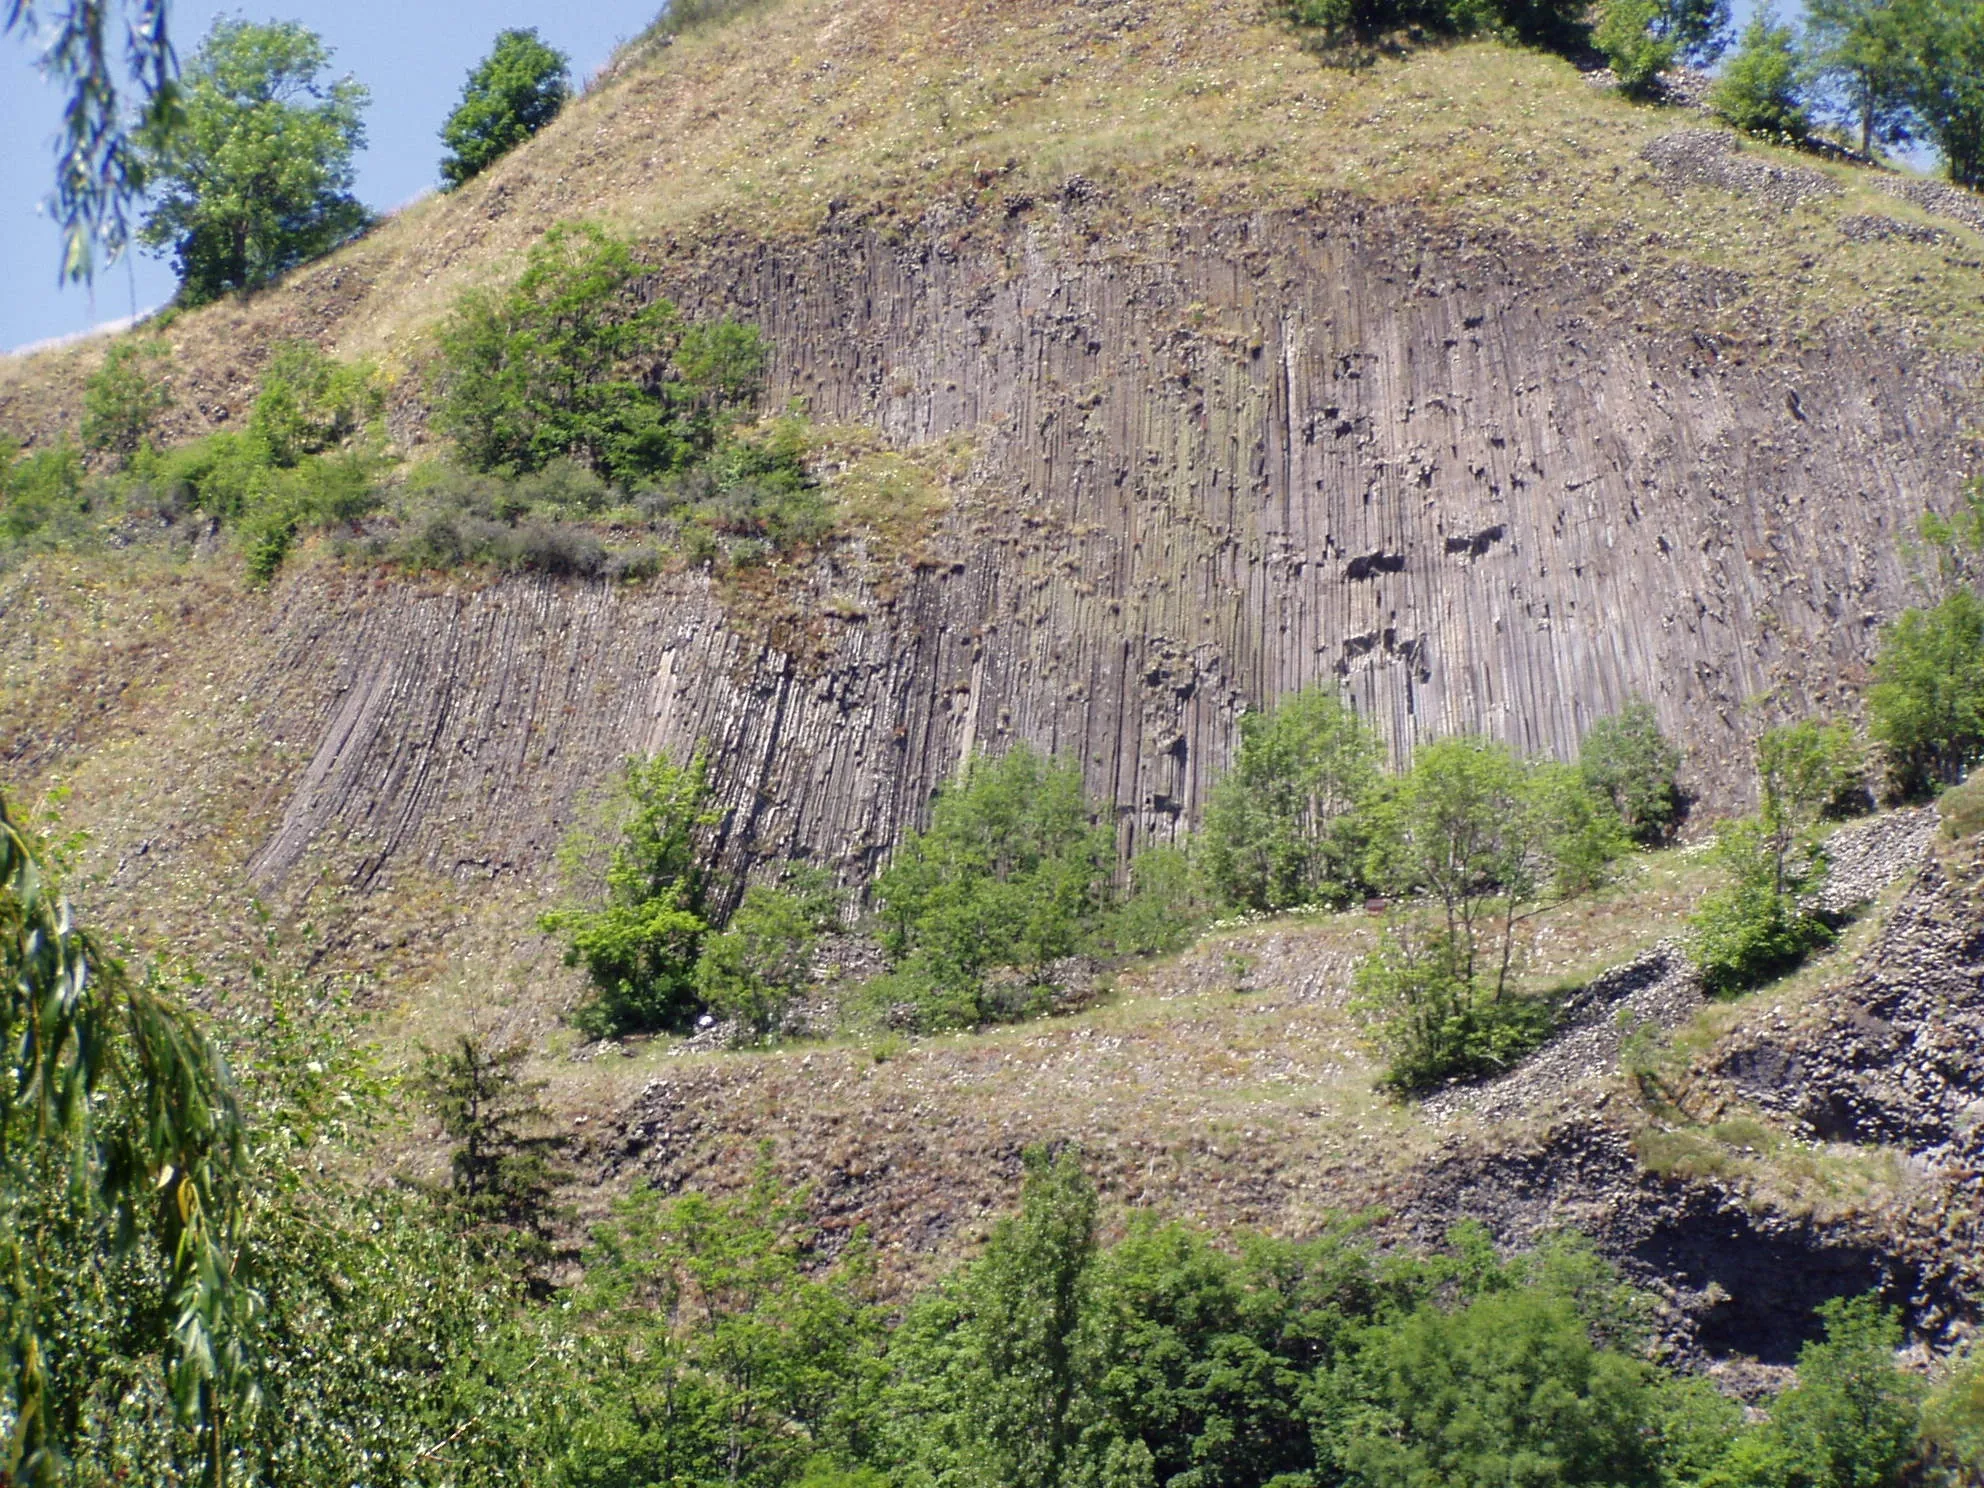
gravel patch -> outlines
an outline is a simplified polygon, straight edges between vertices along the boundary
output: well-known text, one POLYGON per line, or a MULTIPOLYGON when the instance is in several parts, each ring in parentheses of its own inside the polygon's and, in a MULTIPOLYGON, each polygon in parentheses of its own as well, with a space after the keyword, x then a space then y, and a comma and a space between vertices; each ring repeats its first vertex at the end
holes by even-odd
POLYGON ((1805 200, 1838 195, 1840 188, 1830 176, 1815 169, 1777 164, 1746 155, 1735 135, 1722 130, 1692 129, 1665 134, 1649 141, 1640 154, 1660 175, 1674 185, 1706 185, 1727 190, 1787 211, 1805 200))

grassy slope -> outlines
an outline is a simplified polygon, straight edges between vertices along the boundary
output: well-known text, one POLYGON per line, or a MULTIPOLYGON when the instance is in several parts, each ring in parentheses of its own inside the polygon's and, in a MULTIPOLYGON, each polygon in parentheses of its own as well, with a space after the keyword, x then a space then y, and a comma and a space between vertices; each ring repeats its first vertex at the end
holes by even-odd
MULTIPOLYGON (((1869 173, 1749 145, 1754 156, 1829 177, 1840 192, 1785 211, 1709 187, 1673 188, 1639 154, 1652 137, 1705 122, 1698 116, 1635 106, 1586 85, 1565 61, 1484 43, 1435 49, 1352 73, 1323 68, 1254 0, 1068 7, 1039 0, 784 0, 744 19, 626 60, 543 135, 462 191, 417 202, 360 243, 248 303, 211 307, 173 327, 185 428, 199 424, 191 404, 238 404, 250 389, 262 346, 285 335, 318 334, 404 374, 420 361, 430 327, 462 287, 510 276, 526 246, 554 220, 584 214, 688 252, 703 235, 809 233, 838 205, 918 215, 934 199, 967 206, 1058 189, 1075 174, 1110 192, 1125 216, 1165 220, 1184 210, 1358 200, 1410 207, 1449 229, 1511 237, 1610 276, 1609 302, 1653 322, 1676 275, 1713 277, 1732 330, 1815 335, 1840 315, 1967 347, 1984 339, 1984 282, 1977 236, 1946 222, 1943 241, 1852 240, 1837 224, 1865 214, 1921 222, 1920 210, 1874 188, 1869 173)), ((102 351, 89 345, 0 364, 0 423, 46 434, 74 417, 76 384, 102 351)))

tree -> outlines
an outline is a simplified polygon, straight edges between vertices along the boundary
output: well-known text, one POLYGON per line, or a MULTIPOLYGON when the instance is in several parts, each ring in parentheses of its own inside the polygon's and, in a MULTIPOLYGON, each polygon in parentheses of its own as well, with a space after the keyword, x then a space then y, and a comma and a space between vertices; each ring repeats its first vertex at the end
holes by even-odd
MULTIPOLYGON (((706 831, 722 818, 710 805, 706 755, 699 750, 687 766, 677 766, 665 755, 631 758, 624 763, 616 794, 621 808, 620 841, 610 850, 603 905, 557 909, 540 917, 540 929, 567 938, 566 964, 583 966, 592 984, 593 997, 574 1014, 577 1027, 596 1038, 684 1027, 696 1012, 695 970, 706 930, 707 873, 703 861, 706 831)), ((576 868, 584 847, 568 854, 568 868, 576 868)))
POLYGON ((170 249, 180 278, 180 302, 202 304, 228 292, 261 288, 292 267, 329 251, 363 231, 370 217, 351 194, 354 152, 364 143, 362 117, 368 90, 348 77, 328 84, 319 81, 331 55, 318 36, 296 23, 259 24, 220 18, 187 67, 175 119, 148 133, 145 169, 157 197, 143 224, 139 239, 154 250, 170 249))
POLYGON ((1773 1401, 1758 1455, 1778 1464, 1769 1481, 1794 1483, 1815 1488, 1896 1488, 1909 1479, 1922 1418, 1923 1383, 1895 1366, 1895 1353, 1903 1339, 1898 1318, 1871 1295, 1830 1300, 1819 1307, 1825 1335, 1800 1349, 1797 1381, 1773 1401))
POLYGON ((927 831, 908 833, 890 866, 875 880, 884 947, 909 977, 941 995, 932 999, 932 1016, 973 1018, 1025 1010, 993 1008, 981 995, 981 978, 988 968, 1011 966, 1030 971, 1083 950, 1101 922, 1115 850, 1109 834, 1084 796, 1079 766, 1052 762, 1022 744, 997 759, 972 761, 961 783, 938 792, 927 831))
POLYGON ((1605 56, 1623 91, 1629 98, 1646 99, 1655 92, 1660 75, 1674 66, 1679 54, 1678 42, 1657 30, 1665 9, 1659 0, 1607 0, 1600 10, 1598 23, 1593 32, 1593 43, 1605 56))
POLYGON ((226 1066, 191 1014, 151 982, 135 982, 74 919, 55 889, 40 847, 0 802, 0 1162, 0 1414, 8 1435, 0 1446, 0 1478, 34 1485, 67 1480, 61 1467, 83 1431, 96 1382, 92 1358, 105 1339, 75 1325, 71 1301, 90 1287, 121 1313, 129 1355, 152 1355, 181 1417, 195 1423, 210 1464, 226 1456, 228 1413, 253 1406, 254 1365, 244 1339, 256 1300, 238 1277, 240 1200, 248 1169, 244 1129, 226 1066))
POLYGON ((1757 12, 1743 31, 1737 50, 1710 91, 1710 103, 1719 116, 1746 133, 1771 137, 1802 138, 1808 127, 1798 85, 1799 61, 1794 34, 1789 27, 1772 24, 1768 7, 1757 12))
POLYGON ((1587 1325, 1570 1299, 1545 1286, 1494 1291, 1451 1313, 1426 1304, 1364 1345, 1357 1370, 1362 1407, 1345 1413, 1342 1456, 1355 1481, 1373 1488, 1409 1488, 1423 1484, 1482 1485, 1520 1483, 1537 1487, 1654 1488, 1664 1480, 1653 1448, 1651 1370, 1638 1360, 1593 1346, 1587 1325))
POLYGON ((781 1185, 766 1150, 746 1191, 722 1201, 691 1193, 665 1202, 645 1186, 613 1204, 612 1218, 595 1231, 583 1281, 570 1300, 594 1367, 556 1481, 582 1488, 672 1483, 774 1485, 792 1482, 816 1456, 852 1457, 871 1424, 871 1395, 879 1380, 880 1314, 867 1302, 869 1254, 858 1231, 829 1259, 806 1215, 806 1194, 781 1185))
POLYGON ((1465 736, 1429 743, 1371 807, 1371 878, 1395 896, 1423 895, 1433 903, 1432 917, 1409 911, 1395 916, 1377 953, 1359 965, 1356 1006, 1375 1027, 1390 1058, 1389 1082, 1403 1089, 1417 1089, 1440 1078, 1500 1067, 1549 1032, 1554 1010, 1510 994, 1523 931, 1534 917, 1604 884, 1625 840, 1617 815, 1588 790, 1574 767, 1525 761, 1497 742, 1465 736))
POLYGON ((440 1050, 427 1049, 413 1083, 446 1135, 456 1143, 450 1162, 454 1198, 463 1212, 478 1224, 498 1224, 544 1239, 555 1173, 545 1149, 550 1143, 540 1129, 548 1118, 537 1098, 544 1082, 524 1080, 520 1070, 528 1051, 519 1044, 495 1049, 478 1036, 464 1032, 440 1050))
POLYGON ((1662 733, 1651 704, 1635 698, 1618 714, 1596 720, 1582 742, 1578 768, 1587 788, 1613 805, 1627 833, 1641 845, 1654 846, 1666 841, 1685 810, 1677 780, 1682 754, 1662 733))
POLYGON ((825 873, 790 872, 782 885, 751 884, 721 934, 706 939, 696 969, 696 985, 705 1004, 717 1017, 735 1021, 743 1041, 758 1041, 778 1032, 811 978, 814 949, 821 932, 836 928, 839 899, 825 873))
POLYGON ((498 34, 492 52, 470 72, 459 103, 442 128, 441 138, 449 153, 441 163, 441 175, 449 187, 460 186, 547 125, 562 108, 569 94, 568 56, 541 42, 535 29, 509 29, 498 34))
POLYGON ((1911 137, 1914 64, 1897 0, 1807 0, 1804 48, 1807 68, 1821 85, 1834 91, 1840 114, 1857 129, 1861 153, 1870 155, 1877 146, 1906 143, 1911 137))
POLYGON ((1805 722, 1765 730, 1756 747, 1760 802, 1756 816, 1728 824, 1718 833, 1715 855, 1726 876, 1724 886, 1704 898, 1690 921, 1695 937, 1695 959, 1705 987, 1713 996, 1736 993, 1793 970, 1811 950, 1832 942, 1833 931, 1804 903, 1823 883, 1827 862, 1812 833, 1822 819, 1838 812, 1862 791, 1862 755, 1849 727, 1805 722))
POLYGON ((113 343, 102 366, 85 381, 81 435, 84 448, 128 461, 149 439, 158 416, 170 406, 171 394, 164 377, 169 351, 163 341, 126 339, 113 343))
POLYGON ((1906 610, 1885 630, 1875 664, 1875 682, 1868 695, 1869 731, 1885 752, 1892 792, 1904 798, 1917 796, 1934 787, 1956 785, 1984 756, 1984 604, 1970 588, 1958 588, 1931 610, 1906 610))
POLYGON ((1936 144, 1954 183, 1974 189, 1984 188, 1984 9, 1971 0, 1895 0, 1913 63, 1912 106, 1936 144))
POLYGON ((1345 900, 1360 882, 1360 846, 1353 835, 1354 811, 1378 783, 1382 747, 1373 731, 1329 688, 1316 686, 1284 698, 1269 711, 1242 716, 1236 762, 1212 791, 1200 836, 1200 860, 1208 882, 1222 902, 1265 912, 1311 902, 1345 900))
MULTIPOLYGON (((128 243, 128 214, 145 189, 147 179, 141 137, 168 127, 176 112, 175 60, 168 33, 166 0, 66 0, 45 40, 42 67, 69 87, 57 159, 54 205, 64 238, 62 275, 69 280, 92 280, 99 248, 114 259, 128 243), (115 18, 122 18, 122 46, 114 42, 115 18)), ((9 0, 0 10, 0 33, 19 30, 43 37, 36 0, 9 0)))
POLYGON ((616 483, 653 478, 682 470, 708 454, 715 444, 718 418, 753 395, 764 357, 756 329, 725 321, 686 326, 667 300, 642 300, 635 290, 643 272, 630 245, 591 223, 557 224, 533 247, 520 280, 506 293, 470 292, 459 301, 440 335, 442 354, 434 372, 438 426, 455 439, 465 459, 476 469, 513 474, 541 470, 558 458, 576 458, 616 483))

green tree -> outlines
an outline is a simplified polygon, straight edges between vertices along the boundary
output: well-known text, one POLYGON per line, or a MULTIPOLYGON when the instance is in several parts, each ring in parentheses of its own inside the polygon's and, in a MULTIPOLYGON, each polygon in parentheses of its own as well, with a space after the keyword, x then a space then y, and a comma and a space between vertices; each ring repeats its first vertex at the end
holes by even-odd
POLYGON ((81 437, 84 448, 129 461, 149 440, 159 416, 171 405, 171 391, 165 380, 165 365, 170 351, 162 340, 123 339, 112 344, 102 366, 85 381, 81 437))
POLYGON ((550 123, 569 97, 568 56, 542 43, 535 29, 509 29, 498 34, 491 53, 470 72, 461 99, 440 134, 448 153, 441 163, 441 176, 450 188, 463 184, 550 123))
POLYGON ((1865 805, 1865 756, 1849 724, 1822 724, 1808 720, 1765 730, 1756 744, 1756 763, 1759 780, 1759 818, 1778 866, 1777 879, 1782 884, 1792 855, 1822 820, 1850 815, 1865 805))
POLYGON ((1857 130, 1860 150, 1867 155, 1879 146, 1907 143, 1912 135, 1911 99, 1915 81, 1915 63, 1906 32, 1905 11, 1892 0, 1808 0, 1805 9, 1806 30, 1803 47, 1807 68, 1836 101, 1837 113, 1857 130))
POLYGON ((104 1330, 77 1326, 76 1305, 96 1298, 117 1316, 124 1359, 150 1357, 149 1385, 196 1427, 201 1448, 215 1471, 229 1450, 229 1414, 251 1411, 259 1388, 245 1336, 256 1299, 238 1275, 246 1146, 237 1100, 225 1064, 192 1015, 153 982, 134 982, 88 931, 77 926, 54 884, 40 848, 0 802, 0 1112, 0 1347, 7 1364, 0 1387, 0 1475, 20 1483, 56 1483, 102 1401, 104 1330))
POLYGON ((1911 1477, 1922 1420, 1923 1382, 1896 1367, 1895 1352, 1903 1342, 1900 1321, 1873 1296, 1829 1300, 1819 1308, 1825 1335, 1800 1349, 1797 1383, 1773 1400, 1767 1426, 1745 1456, 1770 1466, 1768 1477, 1751 1476, 1750 1481, 1796 1484, 1800 1488, 1897 1488, 1911 1477))
POLYGON ((696 970, 696 985, 703 1002, 716 1017, 735 1021, 745 1041, 758 1041, 777 1033, 811 979, 813 958, 819 935, 838 926, 838 895, 824 873, 790 873, 782 885, 751 884, 721 934, 706 939, 696 970))
POLYGON ((348 77, 325 85, 320 79, 331 54, 315 34, 295 23, 259 24, 219 18, 187 67, 179 107, 171 123, 150 133, 145 168, 156 198, 139 237, 150 248, 171 250, 180 279, 180 303, 197 306, 230 291, 264 287, 290 268, 335 248, 364 229, 370 217, 350 193, 354 154, 364 141, 362 118, 368 90, 348 77))
MULTIPOLYGON (((684 1027, 696 1011, 695 969, 706 931, 707 873, 704 864, 707 832, 722 816, 711 808, 706 755, 700 750, 685 767, 663 755, 630 758, 623 767, 615 795, 620 807, 619 842, 612 847, 605 875, 605 902, 595 907, 565 907, 540 916, 540 929, 567 938, 567 964, 584 966, 593 989, 591 999, 575 1013, 574 1023, 595 1038, 684 1027)), ((584 848, 567 854, 567 870, 578 869, 584 848)))
POLYGON ((1938 148, 1953 182, 1973 189, 1984 188, 1984 10, 1970 0, 1895 0, 1914 67, 1910 103, 1938 148))
POLYGON ((1345 900, 1359 883, 1361 846, 1355 835, 1355 811, 1378 783, 1382 748, 1373 731, 1329 688, 1317 686, 1286 697, 1267 712, 1247 714, 1240 719, 1238 752, 1232 769, 1214 786, 1199 837, 1200 862, 1209 884, 1223 902, 1251 910, 1274 910, 1311 902, 1345 900))
POLYGON ((1492 1293, 1451 1312, 1425 1305, 1365 1344, 1355 1370, 1354 1406, 1339 1425, 1342 1458, 1355 1481, 1373 1488, 1412 1488, 1433 1483, 1471 1487, 1518 1483, 1543 1488, 1574 1485, 1656 1488, 1663 1480, 1654 1446, 1652 1376, 1647 1364, 1597 1347, 1572 1301, 1548 1287, 1524 1287, 1492 1293))
POLYGON ((1395 917, 1378 952, 1364 960, 1357 973, 1357 1005, 1390 1054, 1390 1082, 1409 1090, 1449 1075, 1498 1067, 1535 1043, 1552 1026, 1553 1010, 1512 994, 1525 927, 1538 915, 1603 885, 1626 841, 1616 813, 1586 789, 1575 767, 1521 760, 1504 745, 1465 735, 1420 747, 1409 771, 1380 794, 1369 810, 1372 878, 1395 896, 1423 895, 1432 902, 1432 916, 1411 910, 1395 917))
POLYGON ((1802 138, 1809 128, 1799 86, 1799 57, 1795 35, 1789 27, 1773 24, 1768 8, 1758 10, 1742 33, 1737 48, 1710 91, 1710 104, 1718 115, 1745 133, 1769 137, 1802 138))
POLYGON ((1113 843, 1084 795, 1079 767, 1054 763, 1021 744, 997 759, 972 761, 961 784, 938 792, 927 831, 908 833, 890 865, 875 881, 885 950, 910 976, 954 998, 932 998, 932 1018, 972 1020, 1000 1012, 979 996, 981 976, 991 966, 1033 969, 1083 950, 1099 927, 1114 859, 1113 843))
POLYGON ((559 458, 577 458, 617 483, 652 478, 683 469, 708 455, 716 443, 718 418, 754 393, 764 354, 756 330, 729 322, 687 326, 665 299, 642 300, 635 291, 643 272, 629 245, 590 223, 556 224, 531 251, 522 277, 505 293, 474 291, 461 298, 441 332, 441 356, 434 373, 438 426, 455 439, 465 459, 477 470, 516 473, 540 470, 559 458))
POLYGON ((1869 733, 1884 751, 1891 793, 1906 799, 1938 787, 1957 784, 1984 756, 1984 604, 1970 588, 1958 588, 1931 610, 1908 609, 1886 628, 1875 663, 1874 684, 1868 694, 1869 733))
POLYGON ((552 1187, 557 1174, 547 1150, 555 1139, 545 1131, 549 1118, 538 1100, 544 1082, 524 1079, 521 1068, 529 1052, 520 1044, 495 1049, 478 1035, 463 1033, 438 1050, 425 1051, 413 1084, 446 1136, 456 1144, 449 1158, 453 1198, 473 1223, 504 1226, 545 1241, 552 1216, 552 1187))
POLYGON ((1580 749, 1579 770, 1587 788, 1613 805, 1630 837, 1643 845, 1654 846, 1667 840, 1683 814, 1683 801, 1677 780, 1682 754, 1661 731, 1651 704, 1635 698, 1620 713, 1597 720, 1586 734, 1580 749))
POLYGON ((1678 42, 1658 29, 1666 10, 1660 0, 1606 0, 1593 33, 1593 43, 1607 60, 1623 92, 1631 98, 1646 99, 1655 93, 1660 75, 1675 66, 1681 49, 1678 42))
POLYGON ((1707 990, 1714 995, 1732 994, 1793 970, 1812 949, 1831 943, 1833 931, 1803 903, 1823 882, 1827 863, 1813 833, 1823 817, 1837 813, 1861 791, 1862 755, 1849 727, 1805 722, 1765 730, 1756 747, 1760 802, 1756 816, 1728 824, 1718 833, 1715 855, 1726 876, 1724 886, 1705 897, 1692 918, 1697 966, 1707 990))
POLYGON ((1120 1488, 1153 1483, 1149 1451, 1111 1431, 1097 1409, 1095 1360, 1084 1347, 1083 1327, 1094 1285, 1097 1198, 1076 1152, 1027 1151, 1020 1212, 996 1224, 980 1259, 914 1308, 897 1335, 883 1449, 903 1483, 978 1488, 1055 1488, 1074 1483, 1120 1488))
POLYGON ((584 1280, 569 1303, 589 1351, 591 1367, 557 1481, 579 1488, 635 1488, 654 1483, 724 1483, 766 1488, 793 1481, 820 1459, 858 1459, 879 1380, 880 1317, 868 1299, 870 1263, 860 1235, 829 1261, 806 1217, 805 1193, 784 1190, 765 1155, 747 1191, 726 1201, 693 1194, 665 1202, 645 1188, 614 1204, 612 1218, 595 1231, 584 1280))

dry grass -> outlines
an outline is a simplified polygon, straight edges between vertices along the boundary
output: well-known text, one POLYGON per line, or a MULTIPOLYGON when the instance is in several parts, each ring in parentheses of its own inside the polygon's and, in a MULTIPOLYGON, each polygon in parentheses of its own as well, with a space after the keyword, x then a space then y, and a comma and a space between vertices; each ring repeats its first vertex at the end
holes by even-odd
MULTIPOLYGON (((267 344, 300 333, 377 360, 398 380, 416 377, 432 325, 462 288, 509 278, 529 245, 555 220, 595 216, 688 264, 707 241, 812 234, 834 213, 869 212, 912 232, 934 202, 952 213, 1011 208, 1083 177, 1098 198, 1097 229, 1161 229, 1184 212, 1314 207, 1348 198, 1411 209, 1440 232, 1508 240, 1557 255, 1562 271, 1590 278, 1630 320, 1657 327, 1678 292, 1692 323, 1709 297, 1733 333, 1825 337, 1843 315, 1916 338, 1972 347, 1984 325, 1978 236, 1946 221, 1941 242, 1853 241, 1837 225, 1861 214, 1918 222, 1921 211, 1873 188, 1863 173, 1750 144, 1750 152, 1833 177, 1841 194, 1784 211, 1713 188, 1664 185, 1638 153, 1657 134, 1704 124, 1699 117, 1637 106, 1589 87, 1563 60, 1482 43, 1436 48, 1353 73, 1325 69, 1253 0, 1067 7, 1047 0, 787 0, 633 60, 577 101, 551 129, 457 193, 420 200, 359 243, 249 302, 211 306, 172 325, 182 429, 202 423, 192 405, 237 406, 246 400, 267 344)), ((75 420, 77 381, 102 355, 100 344, 0 363, 0 423, 44 437, 75 420)))

